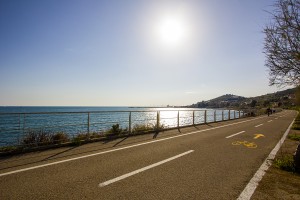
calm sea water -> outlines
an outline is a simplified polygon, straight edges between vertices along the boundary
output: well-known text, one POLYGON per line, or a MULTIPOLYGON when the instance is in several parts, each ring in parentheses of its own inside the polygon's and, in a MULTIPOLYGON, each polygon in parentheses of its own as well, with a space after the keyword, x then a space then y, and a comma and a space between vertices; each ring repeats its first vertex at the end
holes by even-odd
MULTIPOLYGON (((174 108, 142 108, 120 107, 0 107, 0 146, 12 145, 19 144, 24 136, 28 131, 43 130, 53 132, 58 132, 62 131, 68 134, 72 137, 79 133, 96 132, 103 132, 111 128, 113 124, 118 124, 123 128, 132 129, 137 125, 145 125, 154 126, 157 122, 157 117, 159 114, 159 123, 165 127, 163 128, 171 128, 173 127, 204 123, 205 118, 204 113, 205 113, 204 109, 174 108)), ((228 110, 216 110, 210 109, 206 111, 206 118, 207 122, 215 121, 221 121, 222 119, 227 120, 229 116, 228 110)), ((230 111, 230 118, 238 117, 238 113, 234 114, 235 111, 230 111)))

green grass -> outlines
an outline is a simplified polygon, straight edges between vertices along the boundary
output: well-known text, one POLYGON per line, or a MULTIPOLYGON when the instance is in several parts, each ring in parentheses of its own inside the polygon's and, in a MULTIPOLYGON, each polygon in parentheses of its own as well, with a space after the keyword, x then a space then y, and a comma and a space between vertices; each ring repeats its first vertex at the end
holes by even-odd
POLYGON ((291 155, 283 155, 282 157, 275 159, 274 164, 277 168, 287 171, 291 172, 295 172, 296 170, 296 168, 293 156, 291 155))
POLYGON ((288 138, 292 140, 299 141, 300 141, 300 135, 292 134, 293 135, 288 135, 288 138))
POLYGON ((300 130, 300 124, 296 124, 294 123, 292 127, 293 130, 300 130))
POLYGON ((164 129, 165 128, 163 124, 160 124, 158 127, 157 124, 135 124, 132 130, 132 134, 141 133, 151 132, 160 131, 164 129))
POLYGON ((0 147, 0 152, 10 152, 15 151, 19 149, 17 146, 6 146, 4 147, 0 147))
POLYGON ((146 132, 154 131, 154 127, 152 125, 148 124, 135 124, 132 129, 132 134, 136 134, 146 132))
POLYGON ((74 137, 71 141, 72 143, 72 145, 78 146, 82 144, 83 141, 86 141, 95 139, 99 138, 104 137, 104 134, 100 132, 94 132, 90 133, 80 133, 75 136, 74 137))
POLYGON ((294 110, 297 110, 299 112, 292 127, 292 129, 296 130, 300 130, 300 111, 298 107, 294 110))
POLYGON ((80 133, 76 134, 73 138, 70 138, 68 134, 64 132, 55 132, 47 131, 42 129, 36 130, 28 130, 21 140, 20 145, 0 147, 0 152, 17 152, 21 150, 26 150, 33 149, 37 147, 48 146, 60 144, 73 145, 78 146, 87 141, 99 138, 107 139, 111 139, 116 137, 129 136, 129 134, 135 135, 134 134, 151 132, 160 131, 164 129, 163 123, 158 126, 156 124, 144 125, 135 125, 131 131, 131 134, 127 128, 123 128, 118 124, 114 124, 111 128, 106 131, 99 132, 85 133, 80 133))
POLYGON ((124 128, 121 128, 119 124, 116 124, 112 125, 111 129, 109 129, 109 130, 105 132, 105 136, 107 137, 114 136, 120 136, 118 135, 128 134, 128 132, 127 128, 123 129, 124 128))
POLYGON ((51 141, 55 144, 59 144, 64 143, 69 141, 69 137, 66 133, 62 132, 56 132, 58 133, 54 133, 51 137, 51 141))
POLYGON ((29 130, 25 136, 23 138, 21 142, 21 145, 29 147, 32 146, 43 146, 53 144, 59 144, 70 141, 69 140, 69 136, 66 133, 62 132, 53 133, 53 132, 41 130, 29 130))

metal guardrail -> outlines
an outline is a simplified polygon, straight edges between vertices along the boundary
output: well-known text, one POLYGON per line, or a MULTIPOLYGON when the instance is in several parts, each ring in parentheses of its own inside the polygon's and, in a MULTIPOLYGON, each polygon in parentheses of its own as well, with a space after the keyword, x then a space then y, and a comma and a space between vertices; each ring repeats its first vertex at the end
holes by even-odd
POLYGON ((129 133, 131 133, 140 125, 165 129, 176 128, 195 125, 228 120, 244 117, 246 113, 242 111, 230 110, 149 110, 145 111, 101 111, 79 112, 45 112, 23 113, 0 113, 0 146, 15 145, 20 145, 24 137, 28 132, 41 130, 55 132, 63 132, 74 138, 79 134, 88 134, 95 133, 104 135, 114 124, 118 124, 129 133))

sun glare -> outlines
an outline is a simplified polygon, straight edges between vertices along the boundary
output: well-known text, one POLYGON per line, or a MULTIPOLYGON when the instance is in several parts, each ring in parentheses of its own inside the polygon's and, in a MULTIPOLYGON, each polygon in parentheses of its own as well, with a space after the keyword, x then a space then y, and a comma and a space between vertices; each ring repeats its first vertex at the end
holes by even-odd
POLYGON ((166 15, 159 19, 155 28, 155 31, 157 39, 163 46, 168 47, 174 47, 179 46, 185 43, 188 36, 188 32, 187 25, 183 18, 181 18, 178 16, 170 15, 166 15))

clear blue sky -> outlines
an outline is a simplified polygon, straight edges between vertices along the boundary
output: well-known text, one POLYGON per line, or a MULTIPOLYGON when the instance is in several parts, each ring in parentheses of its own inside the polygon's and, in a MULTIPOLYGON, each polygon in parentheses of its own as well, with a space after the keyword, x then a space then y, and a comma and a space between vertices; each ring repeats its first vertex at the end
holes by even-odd
POLYGON ((277 88, 268 86, 268 72, 264 64, 263 43, 264 39, 263 28, 270 20, 270 16, 264 10, 272 10, 273 0, 127 0, 0 0, 0 105, 32 106, 75 106, 139 106, 186 105, 213 98, 227 93, 250 97, 275 92, 277 88))

